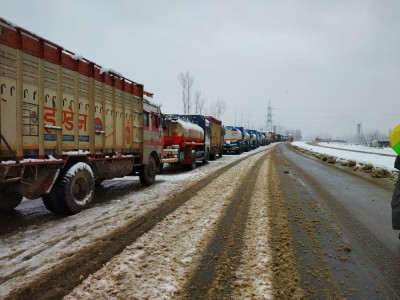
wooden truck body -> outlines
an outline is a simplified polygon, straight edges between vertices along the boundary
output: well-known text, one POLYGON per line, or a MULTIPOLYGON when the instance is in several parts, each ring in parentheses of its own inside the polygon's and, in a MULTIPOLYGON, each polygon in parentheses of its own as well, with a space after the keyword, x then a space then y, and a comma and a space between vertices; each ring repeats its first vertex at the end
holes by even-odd
POLYGON ((67 214, 76 213, 90 206, 93 199, 94 184, 104 180, 129 175, 139 175, 141 182, 146 186, 154 182, 162 151, 161 110, 144 97, 152 95, 145 92, 142 85, 127 79, 114 71, 108 71, 100 66, 30 32, 14 25, 0 18, 0 210, 9 210, 18 205, 22 198, 34 199, 42 196, 45 206, 54 213, 67 214))
POLYGON ((211 116, 205 116, 205 117, 210 123, 210 130, 211 134, 210 139, 210 150, 209 154, 210 160, 214 160, 218 157, 216 156, 222 157, 223 153, 224 137, 224 132, 222 124, 222 122, 211 116))

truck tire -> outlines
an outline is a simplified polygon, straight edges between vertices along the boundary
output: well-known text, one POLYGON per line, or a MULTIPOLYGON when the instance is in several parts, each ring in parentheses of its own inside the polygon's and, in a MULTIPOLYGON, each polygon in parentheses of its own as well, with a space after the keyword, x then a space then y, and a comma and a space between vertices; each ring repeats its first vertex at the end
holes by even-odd
POLYGON ((197 160, 196 156, 196 152, 194 151, 192 151, 191 158, 191 164, 189 165, 190 169, 190 170, 194 170, 196 167, 197 160))
POLYGON ((16 207, 21 203, 23 196, 18 193, 14 192, 8 193, 4 192, 0 192, 0 212, 7 212, 12 210, 16 207))
POLYGON ((163 172, 164 164, 165 163, 160 163, 159 166, 158 173, 162 173, 163 172))
POLYGON ((143 170, 139 172, 139 177, 140 181, 143 186, 148 186, 152 185, 155 181, 156 176, 157 172, 157 168, 155 160, 153 156, 150 156, 149 159, 148 164, 144 165, 143 170))
POLYGON ((204 159, 202 161, 203 164, 208 164, 209 162, 209 155, 210 155, 208 151, 206 151, 204 155, 204 159))
POLYGON ((69 214, 69 215, 78 213, 83 210, 89 208, 93 201, 94 191, 94 177, 91 169, 88 164, 81 162, 72 165, 60 174, 60 176, 53 187, 49 194, 42 196, 43 202, 47 209, 57 214, 69 214))
POLYGON ((191 163, 189 164, 183 164, 182 166, 184 170, 194 170, 196 167, 197 160, 195 151, 193 150, 192 149, 191 156, 191 163))

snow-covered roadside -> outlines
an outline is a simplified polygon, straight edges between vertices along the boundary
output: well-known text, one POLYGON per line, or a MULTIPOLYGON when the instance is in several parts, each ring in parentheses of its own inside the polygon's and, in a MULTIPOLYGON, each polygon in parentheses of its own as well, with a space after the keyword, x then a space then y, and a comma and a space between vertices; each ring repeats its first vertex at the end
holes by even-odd
MULTIPOLYGON (((229 170, 202 190, 162 221, 153 229, 141 237, 97 272, 89 277, 69 295, 65 299, 90 299, 98 298, 107 299, 111 298, 124 299, 173 299, 179 297, 189 279, 189 275, 197 266, 201 258, 200 256, 207 244, 207 240, 212 236, 220 219, 224 214, 242 179, 253 167, 254 162, 263 154, 257 154, 229 170)), ((246 264, 248 268, 256 263, 259 269, 263 267, 259 264, 264 263, 270 259, 264 247, 267 243, 266 238, 252 243, 259 244, 258 250, 247 256, 246 264), (253 261, 257 253, 259 261, 253 261)), ((254 287, 246 295, 251 295, 254 291, 265 292, 271 287, 270 279, 264 269, 258 274, 266 274, 253 283, 254 287)), ((265 227, 261 225, 262 237, 267 236, 268 232, 265 227)), ((249 240, 254 240, 258 235, 253 232, 248 234, 249 240)), ((259 227, 253 226, 260 221, 254 219, 252 229, 259 227)))
POLYGON ((345 150, 350 150, 354 151, 370 153, 374 153, 384 155, 390 155, 395 157, 397 155, 396 154, 393 149, 389 147, 385 148, 369 147, 361 145, 357 145, 349 143, 328 142, 321 142, 317 144, 326 147, 337 148, 345 150))
MULTIPOLYGON (((318 153, 337 157, 337 158, 345 160, 353 160, 359 163, 366 164, 372 164, 373 166, 386 169, 390 171, 395 171, 396 169, 394 167, 395 156, 383 156, 374 154, 366 153, 362 153, 365 149, 365 147, 358 148, 354 146, 350 146, 349 150, 357 150, 361 152, 346 151, 346 146, 342 145, 343 150, 329 148, 325 147, 321 147, 317 145, 311 145, 305 142, 293 142, 292 145, 307 150, 318 153)), ((387 149, 381 149, 383 153, 387 154, 387 149)), ((374 149, 375 152, 378 153, 379 149, 374 149)), ((327 144, 332 145, 333 144, 327 144)))
MULTIPOLYGON (((144 215, 150 210, 156 207, 176 192, 182 191, 188 186, 205 178, 209 172, 216 170, 244 156, 267 149, 269 147, 262 147, 256 150, 237 156, 226 156, 215 161, 211 161, 209 165, 198 168, 191 172, 186 172, 176 175, 157 175, 158 183, 152 186, 125 196, 116 198, 103 205, 96 206, 79 214, 54 221, 48 222, 40 226, 33 226, 24 231, 8 236, 0 237, 0 298, 5 298, 13 290, 30 284, 37 276, 50 271, 70 258, 71 254, 83 249, 94 241, 99 240, 103 236, 117 230, 133 219, 144 215)), ((127 176, 125 180, 131 180, 127 176)))

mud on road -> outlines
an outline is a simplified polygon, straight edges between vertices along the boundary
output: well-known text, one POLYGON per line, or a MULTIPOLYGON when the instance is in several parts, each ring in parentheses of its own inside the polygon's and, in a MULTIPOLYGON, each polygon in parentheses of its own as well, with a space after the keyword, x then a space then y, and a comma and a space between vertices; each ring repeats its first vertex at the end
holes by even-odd
POLYGON ((287 208, 287 214, 299 273, 301 286, 307 298, 382 299, 400 299, 400 271, 399 256, 400 244, 390 225, 390 203, 393 184, 391 178, 377 179, 356 170, 334 166, 330 163, 298 154, 286 145, 281 145, 277 152, 277 162, 287 208))
POLYGON ((129 299, 268 299, 335 298, 380 297, 396 298, 398 264, 379 259, 380 252, 390 255, 386 248, 346 211, 327 190, 301 171, 279 146, 255 152, 223 167, 200 175, 194 179, 181 184, 183 188, 174 192, 169 190, 150 197, 165 197, 156 205, 151 205, 144 199, 139 206, 150 206, 144 213, 138 213, 129 206, 122 207, 118 213, 96 223, 89 223, 85 229, 70 223, 65 225, 71 236, 59 236, 60 241, 52 240, 45 246, 50 247, 65 240, 83 243, 77 250, 62 253, 59 261, 48 265, 46 259, 43 266, 30 271, 29 264, 37 258, 41 249, 34 247, 32 251, 18 250, 0 256, 2 262, 11 261, 7 270, 0 269, 0 295, 6 299, 85 299, 106 298, 129 299), (90 228, 101 227, 106 221, 111 223, 123 218, 123 224, 89 240, 84 239, 90 232, 90 228), (22 267, 12 267, 18 260, 22 263, 22 267))
POLYGON ((261 299, 279 296, 286 298, 301 298, 303 294, 299 286, 299 278, 296 268, 285 214, 282 195, 275 192, 279 190, 275 166, 271 163, 272 157, 271 152, 267 151, 251 156, 218 176, 213 176, 213 181, 197 190, 187 201, 155 226, 152 230, 144 234, 98 271, 91 275, 69 294, 65 299, 98 298, 110 297, 138 299, 145 298, 166 298, 199 299, 232 298, 236 299, 251 298, 261 299), (276 238, 270 239, 271 234, 276 234, 276 238))
MULTIPOLYGON (((2 264, 0 275, 0 293, 3 299, 30 299, 89 298, 106 297, 129 298, 163 297, 180 298, 212 298, 216 295, 237 298, 248 297, 265 298, 284 291, 288 295, 301 295, 298 285, 296 270, 291 264, 291 256, 284 249, 291 244, 282 239, 282 246, 271 246, 269 236, 271 228, 269 202, 269 194, 271 155, 270 149, 251 154, 208 174, 182 184, 184 188, 174 192, 168 191, 162 195, 165 199, 156 206, 143 202, 142 206, 150 206, 146 213, 137 213, 128 206, 122 208, 115 214, 100 212, 98 222, 91 220, 86 223, 74 223, 76 216, 68 220, 56 220, 56 226, 65 228, 65 233, 50 240, 45 238, 52 228, 44 229, 38 224, 34 229, 13 233, 16 237, 4 237, 4 244, 11 242, 16 245, 3 245, 2 264), (89 238, 92 229, 96 231, 103 226, 108 229, 108 223, 118 223, 122 219, 124 224, 105 231, 102 235, 89 238), (203 277, 204 263, 210 256, 209 273, 203 277), (204 279, 198 289, 193 289, 192 284, 198 278, 204 279), (67 246, 59 253, 52 252, 52 247, 63 245, 67 246), (287 291, 280 287, 293 279, 293 283, 287 291), (27 242, 26 246, 18 245, 18 237, 27 242), (78 244, 74 251, 68 248, 68 244, 78 244), (276 274, 282 274, 282 280, 275 280, 276 274), (37 238, 36 242, 31 245, 28 241, 37 238), (279 267, 275 261, 276 256, 279 260, 279 267), (288 269, 293 276, 287 276, 288 269)), ((93 216, 97 210, 92 209, 79 215, 93 216)))

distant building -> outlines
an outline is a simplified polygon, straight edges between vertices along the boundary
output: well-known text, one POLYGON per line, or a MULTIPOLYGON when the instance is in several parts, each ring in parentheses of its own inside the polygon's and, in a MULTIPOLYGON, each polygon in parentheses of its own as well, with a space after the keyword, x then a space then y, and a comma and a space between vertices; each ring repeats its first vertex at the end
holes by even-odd
POLYGON ((383 148, 390 147, 390 143, 389 140, 372 140, 370 144, 370 147, 383 148))

